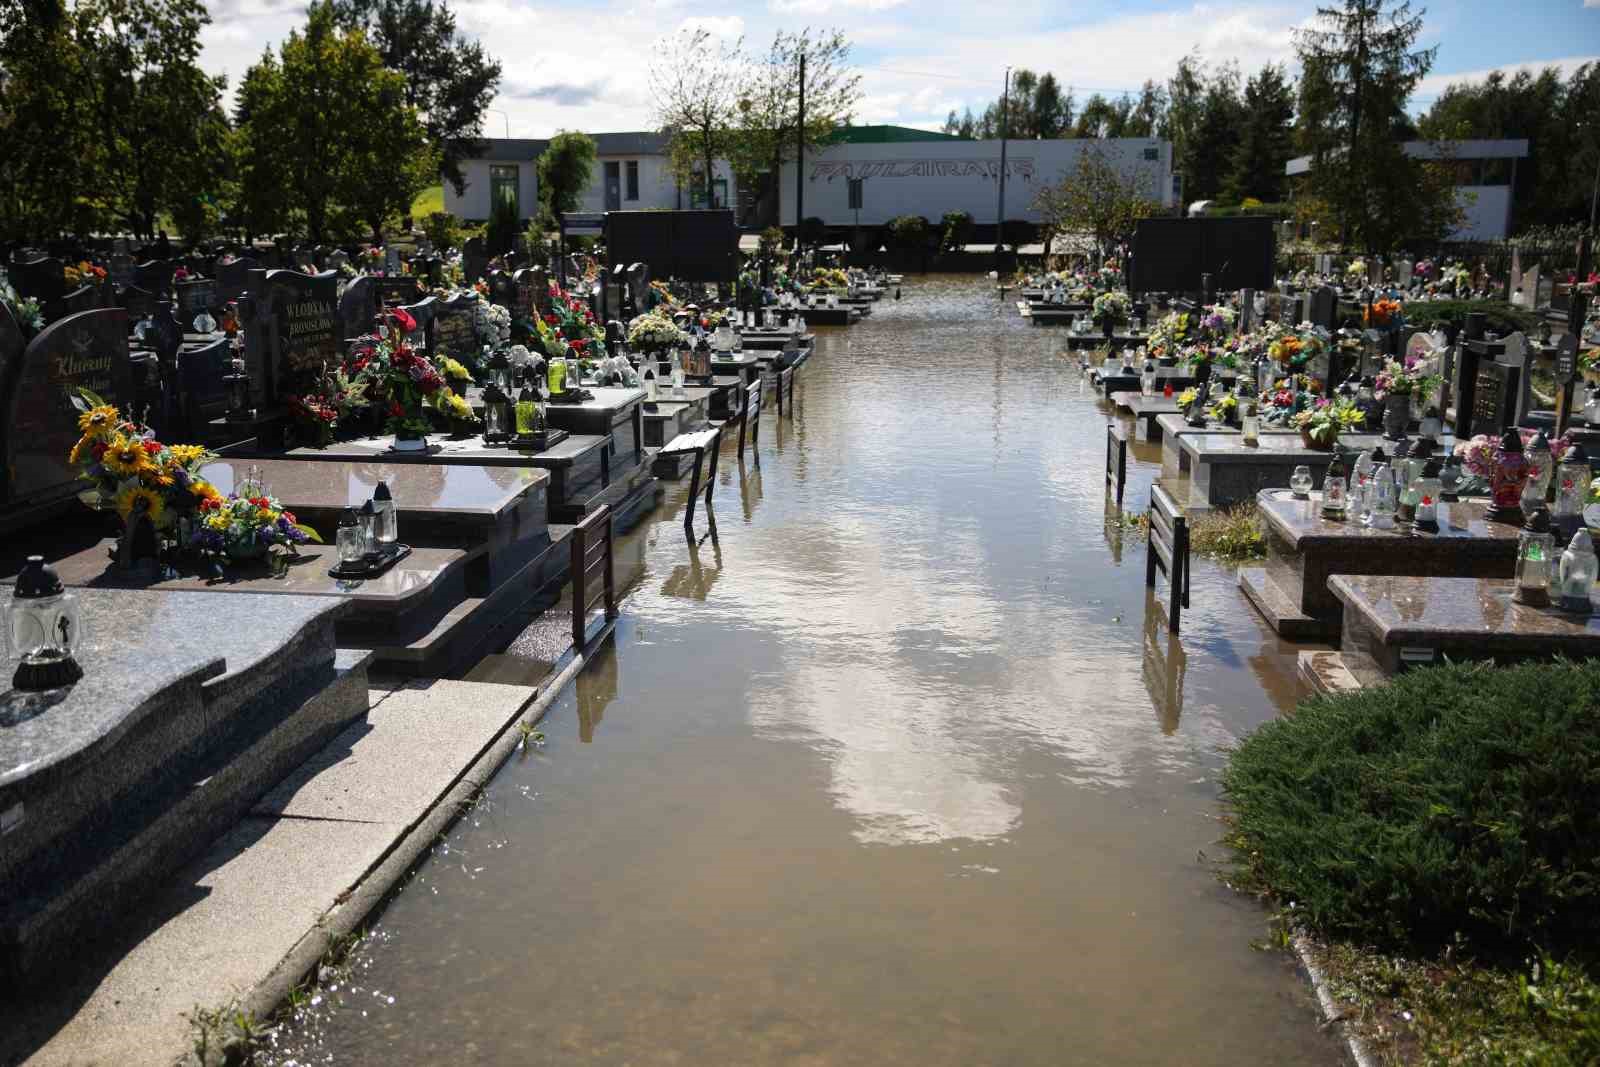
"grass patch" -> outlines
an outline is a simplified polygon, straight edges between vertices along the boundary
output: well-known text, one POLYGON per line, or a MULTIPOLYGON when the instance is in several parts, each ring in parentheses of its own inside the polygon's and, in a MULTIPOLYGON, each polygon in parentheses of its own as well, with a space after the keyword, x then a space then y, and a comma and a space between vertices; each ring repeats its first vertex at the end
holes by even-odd
POLYGON ((1235 749, 1221 779, 1234 858, 1229 880, 1279 904, 1281 917, 1321 942, 1320 958, 1353 1023, 1396 1063, 1600 1063, 1600 988, 1594 983, 1600 916, 1600 664, 1559 662, 1506 668, 1470 663, 1410 671, 1382 687, 1307 701, 1291 717, 1267 724, 1235 749))
POLYGON ((435 212, 442 212, 444 208, 443 186, 441 184, 427 188, 417 195, 411 206, 411 217, 415 220, 420 220, 435 212))
POLYGON ((1266 551, 1265 532, 1254 502, 1245 502, 1233 506, 1200 513, 1189 518, 1191 550, 1195 553, 1224 561, 1239 562, 1263 558, 1266 551))

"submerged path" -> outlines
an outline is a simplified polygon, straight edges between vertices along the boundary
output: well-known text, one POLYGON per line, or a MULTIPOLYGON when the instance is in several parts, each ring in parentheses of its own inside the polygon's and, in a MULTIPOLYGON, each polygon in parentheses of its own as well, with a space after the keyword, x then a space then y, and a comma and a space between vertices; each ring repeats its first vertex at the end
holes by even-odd
MULTIPOLYGON (((717 538, 686 541, 680 517, 686 482, 619 549, 619 578, 631 582, 615 641, 544 720, 548 744, 511 763, 381 915, 352 982, 290 1030, 281 1062, 511 1064, 1269 1064, 1342 1062, 1288 957, 1250 948, 1265 933, 1263 911, 1221 884, 1200 852, 1219 857, 1216 783, 1222 749, 1294 703, 1294 657, 1253 614, 1225 570, 1198 562, 1181 642, 1169 638, 1143 588, 1143 546, 1106 528, 1101 477, 1106 421, 1055 331, 1030 326, 980 278, 915 277, 863 325, 825 335, 802 373, 794 419, 763 418, 760 471, 724 459, 715 500, 717 538)), ((1143 463, 1130 475, 1128 505, 1143 510, 1155 465, 1143 463)))

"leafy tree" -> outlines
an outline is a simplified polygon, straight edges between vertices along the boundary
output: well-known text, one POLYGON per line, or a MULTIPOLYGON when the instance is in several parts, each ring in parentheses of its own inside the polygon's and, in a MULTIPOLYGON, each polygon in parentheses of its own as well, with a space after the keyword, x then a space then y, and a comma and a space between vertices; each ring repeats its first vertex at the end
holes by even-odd
POLYGON ((1282 67, 1269 64, 1249 79, 1244 92, 1242 121, 1239 139, 1225 187, 1228 198, 1238 201, 1250 196, 1269 202, 1280 201, 1286 180, 1284 168, 1292 153, 1291 126, 1294 115, 1294 99, 1282 67))
POLYGON ((693 185, 697 174, 704 183, 708 205, 715 175, 715 158, 728 155, 734 141, 732 131, 742 69, 742 38, 730 45, 723 42, 703 28, 686 27, 669 37, 650 68, 650 81, 658 125, 668 139, 669 165, 682 184, 693 185))
POLYGON ((793 157, 797 140, 796 124, 799 113, 799 67, 802 56, 805 62, 806 123, 799 135, 809 153, 823 147, 838 128, 848 124, 860 96, 860 76, 849 65, 851 45, 840 30, 804 30, 797 32, 778 30, 765 58, 748 68, 735 100, 737 134, 730 139, 728 154, 737 182, 753 188, 764 174, 775 180, 785 160, 793 157))
POLYGON ((591 180, 597 153, 596 142, 583 132, 561 131, 554 136, 537 161, 539 197, 547 228, 555 226, 561 214, 576 210, 591 180))
POLYGON ((1036 194, 1034 205, 1047 226, 1056 232, 1086 234, 1093 238, 1102 255, 1110 254, 1117 244, 1131 239, 1137 220, 1158 214, 1161 208, 1143 170, 1124 172, 1116 166, 1109 147, 1091 146, 1080 155, 1076 168, 1056 183, 1042 186, 1036 194))
POLYGON ((1041 139, 1054 139, 1062 136, 1071 121, 1074 104, 1073 95, 1070 90, 1063 92, 1053 73, 1046 72, 1039 77, 1033 96, 1031 111, 1029 136, 1041 139))
POLYGON ((364 30, 381 55, 383 66, 404 76, 404 101, 418 112, 433 150, 439 154, 441 172, 460 194, 465 188, 460 162, 472 156, 482 145, 478 135, 485 110, 494 98, 500 81, 501 64, 488 56, 479 42, 467 40, 458 34, 454 15, 442 0, 335 0, 335 14, 343 28, 364 30))
POLYGON ((236 119, 240 140, 241 201, 256 223, 286 224, 291 209, 301 217, 312 239, 321 242, 334 232, 349 233, 355 221, 366 223, 378 237, 388 216, 407 210, 416 193, 427 184, 436 162, 416 110, 405 102, 404 76, 384 67, 381 56, 360 30, 340 30, 329 2, 313 5, 305 27, 290 34, 274 59, 269 53, 245 74, 236 119))
POLYGON ((1189 55, 1181 59, 1173 76, 1167 83, 1167 106, 1157 135, 1173 144, 1173 169, 1183 177, 1186 197, 1192 200, 1195 181, 1190 163, 1204 107, 1204 68, 1197 56, 1189 55))
POLYGON ((1155 138, 1165 119, 1167 97, 1164 89, 1151 80, 1147 80, 1142 88, 1137 101, 1130 112, 1124 137, 1155 138))
POLYGON ((1310 71, 1313 93, 1302 92, 1303 126, 1314 156, 1309 191, 1327 202, 1341 220, 1342 238, 1373 252, 1387 250, 1408 236, 1433 234, 1455 209, 1453 189, 1428 167, 1404 155, 1401 143, 1411 127, 1404 108, 1413 90, 1430 69, 1435 51, 1414 47, 1422 28, 1421 14, 1413 14, 1409 0, 1341 0, 1337 6, 1319 8, 1314 26, 1297 32, 1296 45, 1303 67, 1310 71))

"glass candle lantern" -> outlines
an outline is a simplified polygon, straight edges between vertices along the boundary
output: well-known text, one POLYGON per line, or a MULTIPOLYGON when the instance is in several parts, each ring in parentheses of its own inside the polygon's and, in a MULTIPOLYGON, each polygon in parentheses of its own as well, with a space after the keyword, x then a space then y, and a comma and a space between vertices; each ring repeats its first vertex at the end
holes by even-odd
POLYGON ((1375 464, 1371 478, 1369 527, 1386 531, 1394 528, 1397 506, 1397 498, 1396 487, 1389 467, 1386 463, 1375 464))
POLYGON ((530 437, 544 429, 544 415, 541 396, 534 377, 530 375, 525 381, 515 403, 515 431, 518 437, 530 437))
POLYGON ((1330 463, 1324 478, 1321 516, 1332 521, 1342 521, 1345 517, 1348 503, 1346 469, 1342 458, 1336 455, 1330 463))
POLYGON ((653 403, 659 399, 659 378, 656 358, 654 353, 646 353, 641 362, 640 380, 646 395, 646 401, 653 403))
POLYGON ((362 546, 363 555, 371 557, 378 554, 377 529, 377 511, 370 499, 363 503, 357 514, 358 524, 362 546))
POLYGON ((1156 365, 1154 360, 1147 356, 1143 363, 1141 371, 1141 385, 1143 395, 1149 396, 1153 394, 1156 377, 1156 365))
POLYGON ((499 444, 507 440, 514 426, 515 417, 512 401, 496 380, 491 379, 483 389, 482 396, 484 407, 484 439, 486 444, 499 444))
POLYGON ((1437 406, 1430 406, 1425 411, 1419 425, 1419 436, 1428 439, 1435 439, 1443 432, 1443 419, 1437 406))
POLYGON ((1600 562, 1597 558, 1588 529, 1580 529, 1573 535, 1560 559, 1558 578, 1559 608, 1577 614, 1591 614, 1593 609, 1590 591, 1600 569, 1600 562))
POLYGON ((568 368, 566 359, 559 356, 550 358, 546 371, 546 382, 549 395, 553 397, 565 393, 568 368))
POLYGON ((1586 424, 1592 427, 1600 427, 1600 388, 1591 387, 1587 394, 1583 412, 1583 418, 1586 424))
POLYGON ((81 626, 77 596, 65 591, 57 573, 39 556, 29 556, 17 577, 9 610, 7 632, 11 653, 18 662, 12 685, 16 690, 33 691, 52 689, 73 684, 84 675, 73 655, 81 642, 81 626))
POLYGON ((1259 428, 1260 424, 1259 403, 1255 395, 1246 395, 1239 400, 1240 425, 1241 429, 1241 442, 1248 446, 1254 446, 1259 444, 1259 428))
POLYGON ((346 508, 338 524, 336 536, 336 542, 338 557, 341 564, 356 564, 364 557, 365 550, 362 532, 354 509, 346 508))
POLYGON ((376 516, 374 531, 376 540, 380 551, 392 551, 397 541, 398 528, 397 513, 390 489, 385 481, 380 480, 375 489, 372 499, 376 516))
POLYGON ((1313 486, 1314 482, 1309 466, 1301 465, 1295 467, 1290 480, 1290 487, 1295 499, 1307 499, 1313 486))
POLYGON ((1485 516, 1491 521, 1518 523, 1522 522, 1521 494, 1530 474, 1519 433, 1514 428, 1506 431, 1494 453, 1495 467, 1490 484, 1491 500, 1485 516))
POLYGON ((681 351, 675 349, 672 353, 670 368, 672 396, 676 399, 681 399, 686 396, 684 389, 685 376, 683 356, 681 351))
POLYGON ((1441 500, 1448 502, 1455 502, 1459 497, 1459 489, 1463 481, 1463 471, 1459 458, 1451 453, 1441 468, 1440 481, 1441 500))
POLYGON ((1549 605, 1549 588, 1552 577, 1554 544, 1550 528, 1549 512, 1542 506, 1538 506, 1528 517, 1519 537, 1515 567, 1513 599, 1522 604, 1541 607, 1549 605))
POLYGON ((1373 464, 1371 451, 1363 451, 1358 456, 1351 469, 1349 493, 1351 499, 1347 510, 1360 522, 1365 523, 1370 514, 1369 492, 1371 484, 1371 473, 1373 464))
POLYGON ((1441 463, 1436 459, 1429 459, 1410 487, 1415 496, 1413 526, 1416 531, 1435 533, 1439 531, 1438 506, 1441 494, 1441 463))
POLYGON ((1524 446, 1524 453, 1528 466, 1528 477, 1521 494, 1521 506, 1526 514, 1545 502, 1548 490, 1553 480, 1553 458, 1549 441, 1541 430, 1524 446))
POLYGON ((512 363, 504 351, 496 351, 487 364, 489 383, 498 386, 502 393, 509 393, 514 387, 514 371, 512 363))
POLYGON ((1566 543, 1585 525, 1583 514, 1592 477, 1586 454, 1580 445, 1574 444, 1562 458, 1556 468, 1555 481, 1555 499, 1552 521, 1559 543, 1566 543))

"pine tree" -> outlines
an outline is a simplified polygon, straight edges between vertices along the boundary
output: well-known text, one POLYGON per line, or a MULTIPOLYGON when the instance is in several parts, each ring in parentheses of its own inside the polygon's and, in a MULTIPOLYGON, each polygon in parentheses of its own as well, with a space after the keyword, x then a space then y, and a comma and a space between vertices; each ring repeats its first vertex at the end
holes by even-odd
POLYGON ((1295 114, 1293 96, 1282 67, 1269 64, 1249 79, 1244 91, 1242 128, 1225 189, 1227 195, 1238 202, 1249 196, 1271 203, 1280 200, 1285 182, 1285 166, 1291 155, 1291 123, 1295 114))

